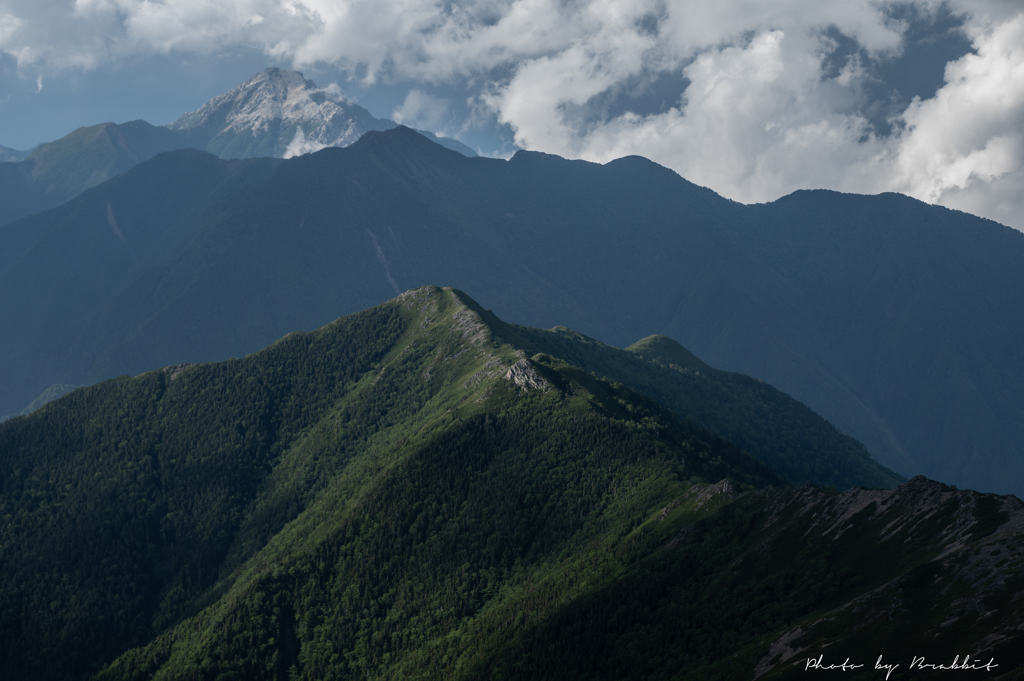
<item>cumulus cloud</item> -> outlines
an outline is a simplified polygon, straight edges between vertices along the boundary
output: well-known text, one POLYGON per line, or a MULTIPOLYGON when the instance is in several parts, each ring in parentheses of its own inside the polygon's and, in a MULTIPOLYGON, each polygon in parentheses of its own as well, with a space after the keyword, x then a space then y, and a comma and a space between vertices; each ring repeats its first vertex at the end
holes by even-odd
MULTIPOLYGON (((1017 0, 843 0, 727 0, 715 3, 655 0, 315 0, 0 0, 0 49, 34 77, 58 69, 90 69, 138 54, 182 52, 210 54, 244 45, 300 67, 326 63, 344 69, 364 85, 382 80, 413 82, 408 98, 391 114, 398 120, 435 129, 452 121, 449 103, 425 93, 425 85, 466 91, 475 117, 484 109, 510 128, 521 147, 601 161, 628 154, 642 154, 741 202, 769 200, 801 187, 824 187, 863 192, 895 190, 997 219, 1023 229, 1024 93, 1024 15, 1017 0), (943 87, 923 98, 895 105, 869 101, 874 65, 897 59, 905 46, 908 6, 920 17, 957 15, 975 50, 948 63, 943 87), (660 78, 680 83, 659 107, 636 106, 635 94, 660 78), (892 119, 881 129, 877 123, 879 109, 892 119)), ((306 141, 296 138, 292 145, 299 154, 306 141)))
POLYGON ((343 103, 351 100, 345 95, 340 86, 336 83, 331 83, 321 89, 327 97, 336 102, 343 103))
POLYGON ((319 151, 327 146, 314 140, 307 140, 301 127, 298 127, 294 136, 283 154, 283 158, 287 159, 313 152, 319 151))
POLYGON ((15 34, 21 26, 23 22, 15 16, 11 14, 0 14, 0 47, 4 46, 10 43, 15 34))
MULTIPOLYGON (((863 85, 870 75, 859 60, 852 57, 838 73, 828 74, 825 63, 836 46, 813 9, 762 23, 744 36, 734 35, 711 46, 699 46, 699 35, 690 28, 668 29, 673 40, 649 42, 641 31, 618 33, 618 44, 598 35, 557 53, 521 62, 513 78, 484 98, 504 122, 513 128, 520 146, 603 162, 628 154, 642 154, 730 197, 744 202, 767 201, 799 188, 824 187, 857 192, 900 191, 924 200, 966 210, 1024 229, 1023 163, 1024 159, 1024 15, 1007 12, 1007 3, 993 3, 964 26, 971 32, 975 51, 947 65, 945 86, 926 100, 916 99, 893 120, 893 133, 881 137, 867 119, 863 85), (676 69, 689 50, 693 57, 680 71, 690 84, 674 106, 643 116, 630 111, 600 119, 579 116, 581 106, 636 74, 669 63, 676 69)), ((868 54, 883 60, 899 53, 901 26, 883 14, 849 11, 837 27, 846 35, 855 35, 868 54)), ((735 29, 719 16, 710 16, 706 25, 735 29)), ((675 25, 670 11, 659 30, 675 25)), ((923 4, 923 11, 936 11, 940 6, 923 4)))
POLYGON ((448 103, 444 99, 433 96, 419 89, 415 88, 410 91, 401 105, 395 108, 391 115, 396 122, 409 126, 432 130, 440 130, 444 128, 450 115, 448 103))
POLYGON ((1024 14, 1020 14, 999 25, 979 32, 975 39, 976 54, 969 54, 947 65, 945 85, 931 99, 914 101, 902 116, 908 128, 900 137, 891 187, 930 202, 940 202, 1021 226, 1024 149, 1024 14))

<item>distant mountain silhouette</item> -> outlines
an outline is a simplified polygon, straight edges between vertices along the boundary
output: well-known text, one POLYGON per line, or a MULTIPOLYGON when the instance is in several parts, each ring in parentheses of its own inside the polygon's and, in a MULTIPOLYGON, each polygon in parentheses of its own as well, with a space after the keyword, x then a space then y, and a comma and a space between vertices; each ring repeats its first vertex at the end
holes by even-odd
POLYGON ((17 150, 0 145, 0 162, 15 162, 23 159, 31 152, 17 150))
MULTIPOLYGON (((162 152, 184 148, 195 148, 209 151, 225 159, 296 156, 328 146, 348 146, 367 131, 396 128, 395 121, 374 118, 365 108, 317 87, 300 73, 271 68, 163 128, 138 120, 120 124, 109 123, 80 128, 62 138, 24 152, 0 146, 0 225, 56 206, 162 152)), ((477 153, 454 139, 440 137, 429 131, 419 130, 426 138, 469 157, 477 153)))
POLYGON ((141 120, 120 124, 108 123, 78 129, 57 141, 39 145, 22 160, 0 164, 0 225, 60 204, 94 186, 98 185, 133 166, 162 152, 197 145, 197 140, 190 134, 153 126, 141 120))

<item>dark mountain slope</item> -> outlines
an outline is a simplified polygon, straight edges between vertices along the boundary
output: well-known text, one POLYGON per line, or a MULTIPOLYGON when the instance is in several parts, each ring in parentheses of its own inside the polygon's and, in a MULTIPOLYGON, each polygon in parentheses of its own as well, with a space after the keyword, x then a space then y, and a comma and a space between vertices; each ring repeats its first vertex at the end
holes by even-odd
MULTIPOLYGON (((462 534, 480 537, 475 512, 492 508, 517 521, 525 510, 503 503, 522 478, 501 464, 516 454, 514 450, 494 458, 453 447, 455 460, 471 470, 445 472, 438 451, 419 452, 406 466, 399 466, 331 530, 306 540, 330 515, 326 508, 312 518, 300 517, 261 553, 221 601, 138 651, 131 651, 97 677, 103 679, 215 678, 226 673, 254 679, 410 679, 749 679, 767 671, 769 678, 801 676, 811 655, 840 665, 847 657, 869 669, 879 655, 906 668, 916 655, 934 664, 951 664, 956 649, 996 665, 984 678, 1016 678, 1022 672, 1020 579, 1022 506, 1017 499, 956 492, 920 477, 892 491, 829 495, 813 489, 740 492, 728 482, 667 487, 664 506, 651 508, 628 529, 612 524, 598 537, 577 543, 561 557, 538 565, 530 554, 517 561, 503 590, 493 586, 506 561, 475 561, 462 534), (433 498, 410 509, 396 501, 434 484, 456 503, 431 509, 433 498), (889 622, 888 613, 897 613, 914 627, 889 622), (493 484, 491 472, 504 476, 508 486, 493 484), (984 605, 966 595, 973 585, 984 605), (977 557, 999 551, 1000 561, 977 557)), ((523 545, 511 537, 501 545, 514 554, 523 545)), ((507 536, 500 520, 489 536, 507 536)), ((531 549, 545 545, 545 535, 531 542, 531 549)), ((556 520, 557 506, 541 517, 556 520)), ((843 677, 877 678, 877 672, 843 677)), ((566 485, 556 472, 554 486, 566 485)))
POLYGON ((175 362, 206 361, 251 352, 291 329, 316 327, 339 312, 360 310, 410 287, 441 280, 471 291, 504 318, 541 327, 563 324, 609 343, 623 346, 655 333, 673 337, 711 365, 752 375, 777 385, 859 439, 885 464, 906 475, 925 471, 954 483, 1001 491, 1024 489, 1024 457, 1017 445, 1024 399, 1024 371, 1016 335, 1024 278, 1024 237, 988 221, 892 196, 843 198, 835 194, 802 193, 774 204, 750 207, 730 202, 636 156, 600 165, 523 151, 510 160, 468 159, 440 148, 406 128, 368 134, 347 149, 329 149, 285 162, 265 183, 247 188, 206 215, 188 243, 143 274, 104 308, 30 362, 41 387, 12 401, 15 412, 53 383, 83 383, 175 362), (812 197, 818 208, 800 208, 812 197))
MULTIPOLYGON (((306 153, 311 149, 301 144, 289 146, 305 129, 307 142, 323 146, 345 146, 357 140, 365 131, 392 129, 398 124, 391 120, 374 118, 366 109, 346 100, 333 98, 297 72, 285 72, 273 67, 191 113, 185 114, 169 126, 157 127, 141 120, 120 124, 108 123, 80 128, 60 139, 23 152, 0 146, 0 225, 54 207, 160 153, 183 148, 203 149, 226 159, 285 156, 306 153)), ((417 131, 434 142, 470 157, 477 153, 456 140, 440 137, 428 131, 417 131)))
MULTIPOLYGON (((1024 346, 1016 340, 1024 336, 1024 234, 1010 228, 894 194, 867 197, 820 191, 800 192, 769 205, 752 207, 743 235, 761 259, 792 287, 793 297, 815 320, 813 332, 827 362, 872 412, 884 418, 894 467, 907 470, 929 451, 927 474, 972 487, 993 488, 992 470, 1005 479, 1024 479, 1024 398, 1020 381, 1024 373, 1024 346)), ((790 376, 708 350, 702 357, 761 377, 785 390, 799 395, 802 386, 790 376)), ((883 443, 877 442, 872 451, 882 452, 883 443)))
MULTIPOLYGON (((71 361, 96 354, 72 382, 86 382, 119 373, 134 373, 173 359, 205 361, 253 351, 289 330, 329 319, 338 308, 351 312, 388 298, 403 289, 441 277, 480 286, 490 305, 509 314, 573 325, 586 322, 597 297, 608 294, 610 310, 620 297, 598 272, 607 271, 608 253, 585 268, 564 266, 563 260, 580 240, 571 231, 583 222, 612 234, 624 212, 594 220, 612 203, 604 197, 642 192, 639 201, 664 196, 664 188, 641 176, 621 186, 621 177, 584 162, 551 161, 574 169, 568 175, 581 205, 593 206, 582 217, 560 204, 550 179, 526 161, 508 163, 487 159, 467 159, 437 146, 408 129, 369 134, 348 149, 329 149, 288 162, 265 183, 243 191, 210 215, 188 245, 145 274, 55 354, 71 361), (540 311, 532 311, 529 300, 537 300, 540 311)), ((696 217, 689 221, 695 251, 721 251, 718 236, 696 217)), ((668 196, 674 221, 700 209, 688 196, 668 196)), ((694 188, 700 199, 726 203, 711 193, 694 188)), ((584 257, 597 256, 601 249, 593 245, 584 257)), ((644 251, 660 250, 640 239, 644 251)), ((664 181, 679 177, 665 171, 664 181)))
POLYGON ((232 196, 241 186, 264 180, 279 162, 269 159, 227 162, 198 150, 184 150, 160 156, 83 195, 78 200, 0 228, 0 289, 6 293, 0 300, 0 318, 18 321, 0 339, 0 355, 17 355, 69 329, 107 302, 109 297, 165 257, 179 240, 196 228, 205 207, 232 196))
MULTIPOLYGON (((527 615, 503 631, 480 635, 475 651, 464 644, 468 636, 453 637, 431 654, 458 657, 466 665, 447 678, 583 679, 587 678, 716 680, 807 678, 809 673, 855 679, 885 678, 886 670, 875 670, 876 661, 899 666, 892 679, 941 678, 958 655, 961 666, 967 656, 979 667, 993 661, 992 669, 957 669, 957 676, 1017 678, 1024 672, 1024 651, 1020 624, 1024 609, 1020 576, 1024 504, 1015 498, 960 492, 920 477, 889 491, 855 489, 837 496, 810 487, 785 491, 769 488, 741 495, 719 492, 730 501, 715 514, 694 523, 672 523, 675 506, 651 518, 632 536, 625 570, 587 594, 560 598, 556 580, 533 582, 534 591, 520 602, 527 615), (914 658, 947 668, 910 670, 914 658), (843 671, 837 667, 847 661, 861 668, 843 671), (824 670, 807 666, 820 657, 824 670)), ((412 678, 421 667, 406 665, 403 670, 412 678)), ((694 490, 678 499, 681 505, 693 498, 694 490)), ((416 662, 438 659, 425 653, 416 662)))
POLYGON ((165 151, 202 145, 204 141, 189 133, 153 126, 141 120, 120 124, 108 123, 80 128, 58 140, 37 146, 23 161, 0 164, 0 225, 60 204, 89 188, 96 186, 135 165, 165 151))

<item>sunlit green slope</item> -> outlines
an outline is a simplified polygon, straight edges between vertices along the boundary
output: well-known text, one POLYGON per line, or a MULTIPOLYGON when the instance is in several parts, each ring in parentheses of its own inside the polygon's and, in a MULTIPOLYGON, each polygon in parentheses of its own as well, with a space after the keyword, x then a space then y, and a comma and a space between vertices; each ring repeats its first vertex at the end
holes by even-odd
MULTIPOLYGON (((778 675, 827 642, 866 651, 881 614, 897 608, 923 625, 885 650, 990 649, 1010 669, 1019 664, 1021 544, 1022 505, 1013 498, 957 491, 919 478, 891 490, 787 488, 782 479, 739 447, 626 386, 583 369, 570 357, 575 335, 506 326, 456 290, 424 287, 310 333, 291 334, 259 353, 218 364, 175 366, 82 389, 0 426, 0 635, 0 668, 6 678, 197 679, 296 679, 751 678, 756 667, 778 675), (961 624, 941 628, 937 613, 956 609, 961 624), (828 612, 855 613, 837 633, 828 612), (981 594, 978 602, 951 600, 966 589, 981 594), (531 355, 546 334, 559 341, 531 355), (999 549, 1005 559, 977 561, 999 549)), ((625 378, 634 353, 608 364, 625 378)), ((574 352, 602 358, 600 347, 574 352)))
MULTIPOLYGON (((424 565, 455 559, 498 571, 486 579, 497 590, 523 563, 543 562, 594 540, 610 527, 639 522, 666 492, 694 475, 716 480, 726 476, 755 485, 782 480, 727 441, 698 427, 678 422, 659 406, 624 387, 596 379, 561 361, 542 366, 521 358, 522 351, 500 342, 455 292, 426 287, 308 334, 293 334, 260 353, 227 363, 171 368, 79 390, 29 416, 16 418, 0 427, 0 516, 5 519, 0 566, 0 610, 5 638, 14 642, 1 665, 26 678, 76 674, 152 637, 203 604, 250 580, 257 551, 309 554, 344 535, 379 525, 358 561, 398 560, 393 541, 425 540, 442 522, 448 534, 424 549, 424 565)), ((435 596, 425 592, 414 608, 426 608, 435 596)))

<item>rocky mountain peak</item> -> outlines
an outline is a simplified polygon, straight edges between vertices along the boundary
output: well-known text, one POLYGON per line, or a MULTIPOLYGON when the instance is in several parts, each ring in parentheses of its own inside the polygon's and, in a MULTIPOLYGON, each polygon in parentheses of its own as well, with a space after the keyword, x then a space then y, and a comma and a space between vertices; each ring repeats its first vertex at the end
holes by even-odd
MULTIPOLYGON (((397 123, 388 119, 377 119, 367 110, 344 97, 336 86, 320 88, 300 72, 269 68, 228 92, 212 99, 195 111, 184 114, 168 126, 173 130, 184 130, 210 140, 205 149, 224 158, 242 158, 268 156, 289 158, 329 147, 349 146, 367 132, 393 129, 397 123)), ((428 132, 417 131, 435 142, 468 156, 476 155, 473 151, 455 140, 440 138, 428 132)))
POLYGON ((327 99, 321 92, 317 103, 312 96, 319 90, 314 82, 305 79, 302 73, 295 71, 284 71, 275 67, 254 76, 237 88, 205 105, 202 109, 215 109, 217 105, 230 102, 234 105, 228 115, 229 127, 262 131, 268 130, 270 122, 276 119, 298 120, 315 116, 317 112, 313 110, 327 99))
POLYGON ((211 100, 195 111, 184 114, 168 127, 178 130, 199 130, 210 137, 209 150, 225 158, 241 158, 257 156, 289 157, 331 146, 348 146, 368 130, 380 130, 395 126, 393 122, 376 119, 365 109, 344 98, 336 88, 322 89, 299 72, 270 68, 251 78, 238 87, 211 100))

